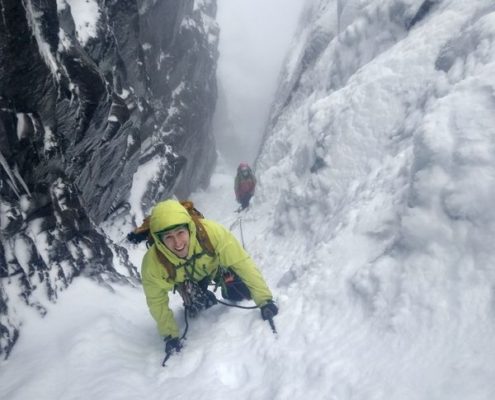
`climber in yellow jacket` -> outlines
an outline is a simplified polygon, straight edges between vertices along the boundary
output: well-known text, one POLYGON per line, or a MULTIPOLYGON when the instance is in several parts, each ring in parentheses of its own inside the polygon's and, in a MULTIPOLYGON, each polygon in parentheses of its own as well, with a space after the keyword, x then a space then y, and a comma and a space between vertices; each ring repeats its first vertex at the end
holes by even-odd
POLYGON ((207 246, 198 240, 199 234, 197 225, 183 205, 174 200, 167 200, 157 204, 153 209, 150 220, 150 231, 154 243, 148 250, 143 259, 141 268, 142 282, 148 306, 151 314, 156 321, 159 333, 165 338, 167 354, 180 349, 179 329, 169 305, 169 292, 177 288, 182 296, 187 309, 193 317, 201 309, 208 308, 216 303, 216 298, 213 292, 208 290, 208 284, 213 281, 222 286, 222 297, 236 301, 249 297, 261 308, 262 319, 270 319, 279 312, 273 300, 272 295, 260 272, 251 258, 232 234, 221 225, 211 220, 201 219, 200 230, 204 229, 209 242, 207 246))

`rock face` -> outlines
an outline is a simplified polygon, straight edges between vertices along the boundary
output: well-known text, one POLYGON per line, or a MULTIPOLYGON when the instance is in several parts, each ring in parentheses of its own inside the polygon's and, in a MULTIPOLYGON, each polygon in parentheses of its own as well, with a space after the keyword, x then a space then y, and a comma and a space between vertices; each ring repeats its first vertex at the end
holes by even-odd
POLYGON ((140 200, 145 211, 157 200, 175 194, 185 198, 193 189, 207 185, 214 165, 216 152, 211 130, 211 122, 216 99, 215 71, 217 58, 218 29, 214 19, 217 4, 211 0, 3 0, 1 10, 0 31, 0 356, 7 357, 17 338, 22 318, 19 311, 24 305, 33 306, 44 315, 43 301, 56 301, 58 291, 67 287, 76 275, 88 276, 107 284, 115 281, 138 282, 138 273, 128 261, 126 251, 112 243, 97 226, 127 201, 135 172, 153 159, 160 167, 147 183, 146 196, 140 200))

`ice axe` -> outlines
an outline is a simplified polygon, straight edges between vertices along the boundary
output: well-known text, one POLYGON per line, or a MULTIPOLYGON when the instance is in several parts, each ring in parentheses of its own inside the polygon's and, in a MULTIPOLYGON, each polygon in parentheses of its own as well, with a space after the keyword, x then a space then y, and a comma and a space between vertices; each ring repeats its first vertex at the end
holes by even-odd
POLYGON ((273 318, 274 316, 273 312, 270 310, 265 310, 263 314, 263 317, 269 324, 273 333, 273 334, 277 335, 278 333, 275 326, 273 318))

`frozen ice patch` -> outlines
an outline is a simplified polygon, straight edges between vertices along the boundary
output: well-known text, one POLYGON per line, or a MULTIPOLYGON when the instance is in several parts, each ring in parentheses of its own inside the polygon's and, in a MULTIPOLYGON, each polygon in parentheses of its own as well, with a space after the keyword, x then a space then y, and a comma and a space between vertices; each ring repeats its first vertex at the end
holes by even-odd
POLYGON ((97 1, 95 0, 66 0, 70 6, 76 29, 77 37, 80 43, 84 46, 90 38, 93 38, 97 36, 97 24, 100 14, 97 1))

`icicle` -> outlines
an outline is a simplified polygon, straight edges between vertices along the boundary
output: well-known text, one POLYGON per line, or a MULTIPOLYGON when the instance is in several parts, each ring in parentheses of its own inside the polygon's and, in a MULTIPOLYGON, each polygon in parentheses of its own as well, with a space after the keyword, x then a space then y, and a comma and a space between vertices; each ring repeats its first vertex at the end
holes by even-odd
POLYGON ((1 152, 0 153, 0 163, 4 169, 6 173, 10 179, 9 184, 15 193, 18 198, 20 198, 20 195, 19 190, 15 182, 15 178, 7 162, 7 161, 1 152))
POLYGON ((31 118, 32 117, 27 114, 21 113, 16 113, 17 119, 17 137, 19 141, 30 136, 34 134, 34 129, 31 118))
POLYGON ((14 175, 17 179, 20 184, 21 184, 25 191, 30 197, 31 195, 31 194, 27 185, 22 177, 19 172, 17 164, 16 164, 13 171, 14 175))
POLYGON ((54 152, 58 147, 57 141, 52 131, 49 127, 45 127, 44 131, 44 151, 47 155, 54 152))
POLYGON ((8 26, 5 15, 5 6, 3 2, 3 1, 0 0, 1 5, 1 9, 0 11, 2 15, 3 23, 6 29, 7 30, 8 30, 8 26))
POLYGON ((36 11, 32 4, 32 0, 23 0, 23 5, 26 11, 26 16, 30 27, 38 45, 38 49, 44 61, 51 71, 56 80, 59 81, 59 74, 57 61, 51 52, 50 48, 48 44, 44 39, 39 25, 40 23, 39 19, 43 14, 42 12, 36 11))

